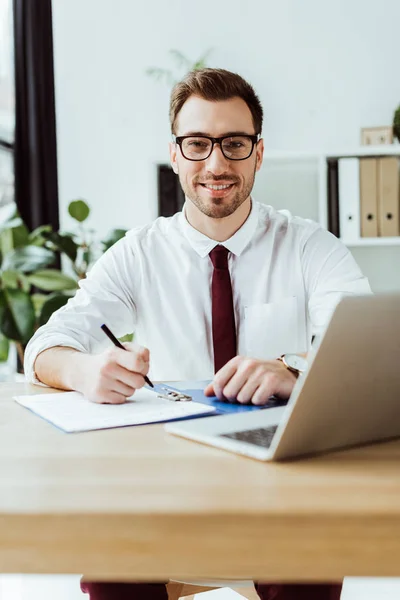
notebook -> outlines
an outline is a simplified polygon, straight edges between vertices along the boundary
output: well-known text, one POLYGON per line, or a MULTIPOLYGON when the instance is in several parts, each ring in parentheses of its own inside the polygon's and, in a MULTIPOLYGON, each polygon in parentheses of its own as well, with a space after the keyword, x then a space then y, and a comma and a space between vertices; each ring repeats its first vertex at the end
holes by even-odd
POLYGON ((158 392, 144 387, 136 392, 126 403, 118 405, 93 403, 84 398, 79 392, 64 392, 17 396, 13 397, 17 402, 64 431, 70 433, 134 425, 140 425, 217 414, 215 407, 194 401, 184 402, 177 402, 159 397, 158 392))

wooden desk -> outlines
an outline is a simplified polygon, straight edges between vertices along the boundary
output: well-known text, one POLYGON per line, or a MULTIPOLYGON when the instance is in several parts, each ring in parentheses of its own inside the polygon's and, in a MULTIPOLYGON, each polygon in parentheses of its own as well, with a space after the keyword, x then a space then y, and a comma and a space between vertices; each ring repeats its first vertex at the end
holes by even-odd
POLYGON ((0 572, 47 573, 81 573, 106 579, 229 578, 279 580, 335 580, 348 576, 400 576, 400 442, 393 442, 291 463, 266 464, 171 436, 159 425, 118 429, 78 434, 64 434, 10 399, 13 394, 43 393, 44 389, 23 384, 0 384, 0 572))

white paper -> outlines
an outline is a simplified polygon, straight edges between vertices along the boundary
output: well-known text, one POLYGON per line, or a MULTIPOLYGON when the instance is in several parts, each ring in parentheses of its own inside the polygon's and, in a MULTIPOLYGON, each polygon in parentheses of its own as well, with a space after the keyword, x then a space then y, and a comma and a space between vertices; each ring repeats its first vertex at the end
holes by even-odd
POLYGON ((126 403, 118 405, 108 404, 99 404, 88 401, 83 395, 77 392, 66 392, 19 396, 13 397, 17 402, 66 432, 76 432, 132 425, 160 422, 197 415, 215 412, 214 407, 191 401, 185 402, 176 402, 158 397, 156 392, 143 388, 136 392, 126 403))

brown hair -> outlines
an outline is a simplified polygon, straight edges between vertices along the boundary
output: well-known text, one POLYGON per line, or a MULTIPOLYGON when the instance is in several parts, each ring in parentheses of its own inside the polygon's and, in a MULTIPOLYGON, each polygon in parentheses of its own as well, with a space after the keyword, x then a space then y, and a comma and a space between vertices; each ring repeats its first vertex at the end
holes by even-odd
POLYGON ((242 98, 250 109, 256 134, 261 134, 263 117, 263 110, 259 99, 252 86, 243 79, 240 75, 223 69, 209 68, 202 69, 191 71, 179 82, 174 87, 171 93, 169 114, 172 134, 176 134, 176 124, 178 115, 184 104, 190 96, 195 95, 210 101, 218 101, 227 100, 236 97, 242 98))

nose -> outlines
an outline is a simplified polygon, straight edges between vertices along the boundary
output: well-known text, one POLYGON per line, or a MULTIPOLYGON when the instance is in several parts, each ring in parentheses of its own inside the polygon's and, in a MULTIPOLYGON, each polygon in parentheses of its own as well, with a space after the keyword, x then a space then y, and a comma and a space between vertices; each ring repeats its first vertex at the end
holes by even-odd
POLYGON ((215 143, 212 151, 210 156, 206 160, 206 169, 217 175, 221 174, 226 172, 229 165, 229 161, 223 154, 219 143, 215 143))

